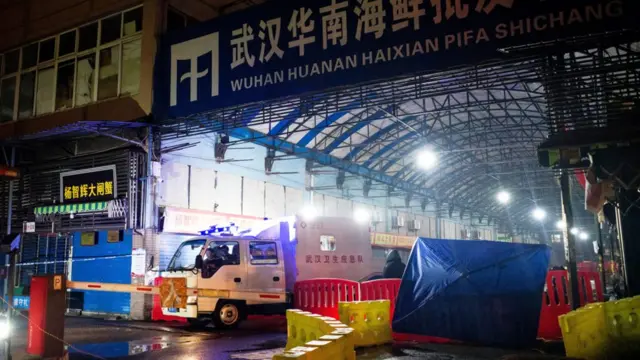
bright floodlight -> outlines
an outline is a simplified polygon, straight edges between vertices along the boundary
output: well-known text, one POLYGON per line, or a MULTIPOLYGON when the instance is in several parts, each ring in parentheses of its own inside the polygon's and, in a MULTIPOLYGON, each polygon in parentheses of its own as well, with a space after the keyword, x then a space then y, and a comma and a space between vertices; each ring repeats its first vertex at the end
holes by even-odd
POLYGON ((561 220, 559 220, 556 224, 556 228, 560 229, 561 230, 565 229, 566 228, 566 224, 565 221, 561 220))
POLYGON ((574 229, 573 227, 570 231, 570 233, 574 235, 578 235, 580 233, 579 229, 574 227, 574 229))
POLYGON ((510 202, 511 197, 510 193, 506 191, 501 191, 497 193, 496 197, 499 203, 500 202, 502 204, 506 204, 510 202))
POLYGON ((0 318, 0 340, 5 340, 10 336, 11 330, 9 321, 5 318, 0 318))
POLYGON ((535 219, 541 221, 542 219, 543 221, 546 216, 546 212, 543 209, 539 208, 537 208, 533 210, 532 215, 534 218, 535 219))
POLYGON ((313 205, 308 205, 304 206, 300 213, 302 217, 306 220, 310 220, 314 219, 317 215, 317 211, 313 205))
POLYGON ((436 153, 430 150, 423 150, 416 155, 416 165, 420 168, 425 170, 429 170, 434 168, 437 164, 438 160, 436 153))
POLYGON ((365 223, 369 222, 371 214, 365 209, 359 208, 354 211, 354 220, 359 223, 365 223))
POLYGON ((588 240, 589 236, 588 234, 584 232, 580 232, 578 236, 580 240, 588 240))

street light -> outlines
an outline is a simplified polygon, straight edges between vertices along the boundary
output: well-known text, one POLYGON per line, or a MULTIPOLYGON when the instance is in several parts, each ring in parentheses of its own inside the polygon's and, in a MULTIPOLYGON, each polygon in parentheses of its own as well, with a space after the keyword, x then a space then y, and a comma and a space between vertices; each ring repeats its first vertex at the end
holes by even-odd
POLYGON ((437 165, 438 161, 437 154, 430 150, 426 149, 419 152, 416 156, 416 165, 420 168, 424 170, 428 170, 432 169, 437 165))
POLYGON ((573 235, 577 235, 581 232, 580 231, 579 229, 574 227, 574 229, 573 227, 570 231, 570 233, 573 235))
POLYGON ((506 204, 510 202, 511 196, 509 192, 503 190, 497 193, 496 197, 499 203, 504 204, 506 204))
POLYGON ((578 236, 580 240, 587 240, 589 239, 589 235, 588 234, 584 232, 580 232, 578 236))
POLYGON ((561 230, 565 229, 566 227, 566 222, 563 220, 558 220, 560 221, 556 222, 556 228, 560 229, 561 230))
POLYGON ((317 216, 317 211, 313 205, 305 205, 300 212, 302 217, 306 220, 312 220, 316 218, 317 216))
POLYGON ((546 212, 542 209, 541 208, 537 208, 533 210, 532 214, 533 218, 539 221, 540 221, 544 220, 546 216, 546 212))
POLYGON ((368 223, 370 219, 370 213, 365 209, 361 208, 354 210, 354 220, 359 223, 363 224, 364 223, 368 223))

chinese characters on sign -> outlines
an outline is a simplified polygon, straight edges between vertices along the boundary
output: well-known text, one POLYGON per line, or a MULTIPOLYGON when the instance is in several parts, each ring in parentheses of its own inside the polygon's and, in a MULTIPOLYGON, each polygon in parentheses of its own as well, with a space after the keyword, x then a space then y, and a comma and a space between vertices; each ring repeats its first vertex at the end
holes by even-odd
POLYGON ((306 255, 305 261, 310 264, 314 263, 331 264, 349 264, 364 263, 364 259, 362 255, 344 255, 340 256, 334 255, 333 256, 329 255, 306 255))
POLYGON ((22 310, 28 310, 30 306, 30 297, 28 296, 14 296, 13 301, 13 306, 15 309, 22 310))
POLYGON ((88 198, 94 198, 98 196, 113 196, 113 181, 106 181, 104 182, 92 183, 79 185, 67 186, 64 187, 64 200, 72 200, 88 198))
POLYGON ((114 199, 117 195, 116 180, 116 170, 114 165, 101 167, 86 169, 62 173, 60 174, 61 194, 61 201, 65 203, 82 202, 101 201, 114 199))
MULTIPOLYGON (((254 67, 256 57, 252 49, 259 53, 258 60, 263 63, 269 62, 274 55, 281 59, 286 56, 279 39, 286 37, 290 39, 283 47, 295 50, 291 55, 305 56, 305 46, 312 46, 320 38, 323 51, 332 46, 347 46, 351 33, 354 40, 360 41, 365 36, 370 36, 374 39, 381 39, 386 31, 395 32, 405 30, 420 30, 421 22, 431 20, 435 25, 452 18, 463 19, 469 17, 469 5, 459 0, 425 0, 406 0, 359 0, 350 2, 356 4, 351 10, 349 0, 327 0, 327 5, 321 7, 316 11, 307 7, 294 8, 289 16, 260 20, 257 27, 259 30, 257 39, 254 35, 254 25, 246 23, 231 31, 230 45, 232 54, 231 70, 243 64, 254 67), (282 35, 282 24, 284 20, 288 34, 282 35), (349 17, 355 17, 355 26, 351 29, 349 17), (259 43, 259 47, 251 46, 253 41, 259 43), (392 11, 387 12, 387 1, 392 11), (316 18, 322 26, 316 27, 316 18), (318 38, 315 34, 317 30, 321 33, 318 38)), ((476 12, 489 15, 498 7, 511 9, 515 0, 478 0, 473 8, 476 12)))
POLYGON ((416 236, 405 236, 392 234, 378 233, 371 233, 370 236, 371 244, 375 246, 395 248, 395 247, 402 248, 406 248, 411 249, 416 239, 416 236))
POLYGON ((193 234, 200 234, 200 231, 207 229, 213 224, 227 224, 232 222, 240 228, 249 228, 263 222, 263 218, 259 218, 236 216, 230 214, 209 212, 176 208, 166 207, 164 214, 164 221, 162 231, 167 232, 193 234))
POLYGON ((157 83, 160 88, 155 108, 173 118, 217 108, 357 83, 394 77, 497 58, 498 50, 506 47, 555 39, 559 36, 578 36, 598 31, 612 30, 625 27, 632 19, 627 3, 620 0, 577 0, 555 1, 501 0, 310 0, 301 5, 293 2, 277 6, 269 4, 256 6, 236 14, 220 17, 178 33, 170 33, 158 53, 157 83))

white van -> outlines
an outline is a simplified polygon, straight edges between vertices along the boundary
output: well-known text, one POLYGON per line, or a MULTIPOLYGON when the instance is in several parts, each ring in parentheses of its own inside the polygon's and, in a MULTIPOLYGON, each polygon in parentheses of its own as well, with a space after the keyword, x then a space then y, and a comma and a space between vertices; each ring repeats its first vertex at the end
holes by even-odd
POLYGON ((292 217, 287 219, 266 221, 259 227, 242 231, 228 227, 213 227, 202 235, 183 242, 174 255, 166 271, 161 273, 162 278, 185 278, 189 293, 186 308, 180 309, 163 307, 163 314, 185 317, 191 322, 211 322, 219 328, 234 327, 250 313, 267 314, 282 313, 292 302, 293 287, 296 281, 314 278, 339 278, 359 281, 367 279, 381 272, 384 265, 384 259, 373 259, 368 225, 361 225, 350 219, 323 217, 307 220, 292 217))

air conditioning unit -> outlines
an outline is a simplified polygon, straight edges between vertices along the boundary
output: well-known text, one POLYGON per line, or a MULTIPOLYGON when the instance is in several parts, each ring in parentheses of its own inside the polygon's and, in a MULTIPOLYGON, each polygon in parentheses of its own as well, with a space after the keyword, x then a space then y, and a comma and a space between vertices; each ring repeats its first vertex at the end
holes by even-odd
POLYGON ((407 227, 409 231, 419 231, 421 228, 421 221, 419 220, 415 220, 408 220, 407 223, 407 227))
POLYGON ((391 226, 393 229, 397 229, 401 228, 405 226, 405 221, 404 217, 398 216, 393 216, 391 220, 391 226))
POLYGON ((374 225, 374 226, 383 222, 382 216, 377 212, 373 212, 371 215, 371 224, 374 225))

